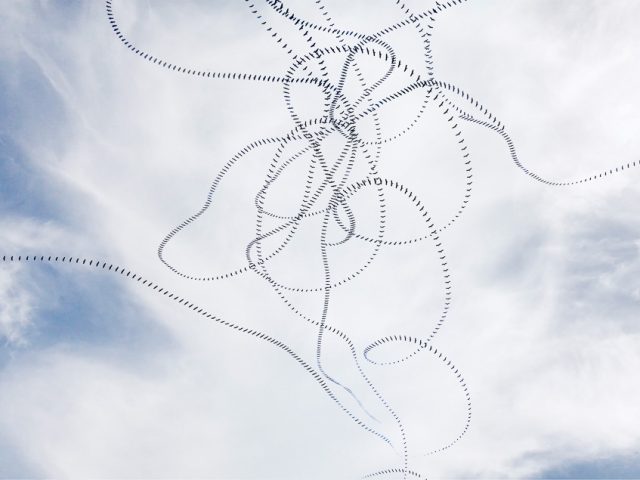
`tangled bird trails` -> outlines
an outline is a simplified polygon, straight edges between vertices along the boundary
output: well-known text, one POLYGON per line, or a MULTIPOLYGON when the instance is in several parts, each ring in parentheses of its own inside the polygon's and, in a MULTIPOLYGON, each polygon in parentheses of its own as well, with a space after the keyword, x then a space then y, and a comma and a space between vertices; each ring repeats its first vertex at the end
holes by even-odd
POLYGON ((32 261, 80 264, 121 274, 221 324, 270 343, 291 355, 353 421, 400 452, 403 464, 365 475, 365 479, 399 474, 406 478, 423 478, 411 468, 411 459, 418 455, 430 455, 452 447, 468 432, 471 420, 471 398, 464 379, 451 360, 431 343, 446 320, 453 300, 452 280, 440 232, 453 226, 463 214, 472 197, 473 177, 470 154, 460 126, 461 120, 486 127, 503 137, 514 164, 532 179, 550 186, 568 186, 589 182, 638 165, 634 162, 571 182, 544 179, 523 164, 503 123, 469 94, 437 77, 430 39, 439 13, 467 2, 460 0, 437 3, 431 10, 415 12, 398 0, 394 6, 405 19, 371 34, 336 28, 333 18, 321 0, 308 3, 325 24, 305 20, 281 0, 264 0, 263 5, 244 0, 250 12, 291 59, 289 68, 282 74, 210 71, 171 63, 134 45, 121 30, 111 0, 106 0, 106 13, 114 32, 126 48, 144 59, 171 72, 216 80, 262 82, 281 88, 284 105, 294 126, 281 136, 255 139, 242 148, 223 166, 211 184, 203 206, 165 234, 156 251, 161 262, 175 274, 190 281, 211 282, 251 273, 260 276, 295 316, 316 328, 315 365, 310 365, 295 350, 267 334, 219 319, 200 307, 119 266, 79 257, 31 256, 3 256, 3 262, 32 261), (350 337, 330 321, 335 290, 345 288, 372 266, 384 249, 421 243, 428 240, 438 263, 441 293, 440 313, 433 327, 419 336, 392 334, 373 339, 360 351, 350 337), (245 262, 228 271, 203 275, 190 273, 167 259, 166 249, 186 229, 200 219, 215 202, 221 183, 250 153, 270 145, 276 148, 261 186, 255 194, 255 226, 253 236, 235 247, 244 251, 245 262), (460 434, 428 452, 418 450, 407 435, 402 417, 368 376, 367 368, 397 365, 425 352, 437 356, 455 377, 465 398, 466 413, 460 434), (384 174, 382 147, 393 143, 424 126, 426 113, 435 111, 457 147, 456 156, 463 173, 461 191, 454 210, 444 221, 436 222, 426 203, 410 187, 384 174), (273 266, 277 260, 288 258, 292 243, 309 225, 316 230, 314 240, 306 252, 321 264, 320 275, 307 277, 303 283, 291 281, 273 266), (402 238, 389 229, 388 203, 392 195, 399 195, 423 222, 420 235, 402 238), (341 342, 348 352, 361 380, 358 387, 340 381, 340 372, 328 372, 325 365, 327 334, 341 342), (412 27, 422 43, 422 64, 412 66, 398 56, 388 35, 412 27), (294 183, 302 198, 285 213, 269 206, 275 187, 286 180, 291 183, 290 171, 298 165, 306 166, 294 183), (404 118, 401 127, 383 122, 383 110, 412 95, 418 98, 416 111, 404 118), (393 427, 382 427, 360 394, 366 389, 393 420, 393 427), (272 26, 265 11, 282 19, 301 37, 302 48, 272 26), (323 307, 314 314, 305 313, 290 296, 295 293, 319 298, 323 307), (376 360, 375 353, 382 345, 407 344, 411 351, 387 360, 376 360), (365 258, 340 258, 339 249, 356 241, 365 258), (369 192, 374 199, 366 214, 358 214, 354 199, 369 192), (374 77, 362 66, 371 59, 384 68, 374 77), (307 100, 298 87, 310 88, 322 100, 307 100), (321 47, 316 35, 330 35, 335 43, 321 47), (367 223, 367 215, 375 217, 375 229, 368 231, 362 225, 367 223), (395 82, 401 83, 389 94, 378 94, 395 82), (337 75, 330 73, 329 63, 338 63, 337 75))

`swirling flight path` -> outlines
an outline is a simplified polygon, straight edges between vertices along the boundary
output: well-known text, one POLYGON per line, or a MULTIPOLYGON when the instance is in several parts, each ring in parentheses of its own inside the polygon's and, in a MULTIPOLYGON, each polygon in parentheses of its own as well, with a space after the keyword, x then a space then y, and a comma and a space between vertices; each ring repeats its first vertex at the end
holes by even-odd
POLYGON ((406 478, 424 478, 410 468, 411 449, 401 417, 367 375, 362 361, 380 366, 400 364, 424 351, 432 354, 450 369, 459 384, 466 403, 464 426, 457 436, 437 449, 422 453, 429 455, 449 448, 459 441, 469 429, 471 418, 471 400, 468 388, 459 369, 431 343, 446 320, 452 301, 452 281, 440 233, 454 225, 464 212, 472 196, 473 176, 470 155, 458 121, 480 125, 496 133, 505 141, 513 164, 531 178, 548 186, 561 187, 587 183, 640 166, 640 162, 631 162, 574 180, 562 181, 545 179, 525 166, 517 154, 515 145, 502 122, 477 100, 457 86, 438 79, 431 47, 431 37, 439 14, 468 0, 437 1, 434 7, 423 12, 414 12, 399 0, 393 2, 403 20, 371 34, 338 28, 322 0, 309 1, 325 24, 317 24, 301 17, 280 0, 265 0, 262 9, 253 0, 244 0, 251 13, 289 57, 291 64, 284 74, 211 71, 171 62, 140 48, 128 39, 119 26, 111 0, 105 0, 108 20, 116 36, 127 49, 144 59, 169 71, 210 80, 261 82, 281 87, 284 102, 295 127, 281 136, 256 139, 245 146, 224 165, 211 184, 203 206, 167 233, 160 243, 157 252, 161 262, 175 274, 187 280, 203 282, 219 281, 252 272, 262 278, 293 314, 317 329, 315 366, 311 365, 290 347, 265 333, 220 319, 205 309, 121 266, 79 256, 3 255, 2 262, 48 263, 80 266, 119 274, 215 322, 269 343, 283 350, 310 374, 339 408, 364 429, 391 445, 402 455, 402 465, 367 474, 363 479, 399 474, 406 478), (383 248, 413 245, 427 240, 431 242, 440 265, 442 284, 442 309, 433 329, 420 337, 398 334, 390 335, 371 341, 361 352, 344 332, 331 323, 332 292, 345 286, 371 266, 383 248), (213 204, 218 190, 226 175, 250 153, 265 146, 276 146, 267 175, 254 200, 256 210, 255 233, 244 245, 246 262, 228 271, 203 275, 186 272, 165 258, 165 249, 180 233, 199 219, 213 204), (425 204, 410 188, 380 172, 381 147, 397 140, 419 126, 428 107, 440 112, 458 148, 459 161, 464 173, 463 191, 454 213, 446 221, 436 224, 425 204), (305 222, 316 218, 321 220, 317 246, 322 264, 323 276, 309 285, 297 285, 276 279, 269 266, 273 259, 286 257, 288 248, 305 222), (342 342, 349 351, 363 386, 371 392, 393 420, 400 437, 399 443, 377 427, 378 421, 351 386, 342 383, 323 367, 325 335, 330 335, 342 342), (390 192, 399 193, 424 221, 423 234, 410 238, 390 238, 387 227, 387 197, 390 192), (302 199, 289 214, 271 211, 267 204, 272 187, 280 182, 289 167, 308 161, 306 176, 301 179, 302 199), (385 39, 390 33, 412 27, 422 43, 423 66, 412 66, 398 57, 392 45, 385 39), (406 95, 420 95, 417 112, 395 133, 383 132, 382 109, 406 95), (359 220, 348 200, 369 189, 376 194, 377 232, 368 234, 358 230, 359 220), (336 276, 332 254, 335 248, 355 240, 370 248, 367 258, 342 276, 336 276), (324 100, 316 116, 306 117, 297 109, 294 90, 298 86, 318 88, 324 100), (401 342, 413 345, 413 351, 398 358, 384 361, 373 359, 373 352, 382 345, 401 342), (321 296, 323 306, 318 315, 304 314, 291 298, 292 293, 321 296), (302 38, 302 47, 296 45, 271 24, 264 8, 282 18, 302 38), (386 70, 376 78, 367 79, 357 60, 366 56, 383 63, 386 70), (338 156, 328 158, 323 151, 324 142, 338 134, 345 143, 338 156), (374 96, 381 86, 398 76, 403 79, 403 87, 379 99, 374 96), (327 58, 345 57, 337 79, 332 78, 327 67, 327 58), (370 119, 374 132, 373 138, 365 138, 359 128, 364 119, 370 119), (345 86, 352 76, 359 89, 358 95, 350 99, 345 86), (336 44, 320 47, 316 35, 332 35, 336 44), (343 233, 342 239, 330 241, 329 232, 332 225, 343 233), (358 165, 369 173, 363 178, 350 179, 358 165), (269 247, 267 242, 276 240, 277 245, 269 247), (357 407, 347 406, 355 400, 357 407))

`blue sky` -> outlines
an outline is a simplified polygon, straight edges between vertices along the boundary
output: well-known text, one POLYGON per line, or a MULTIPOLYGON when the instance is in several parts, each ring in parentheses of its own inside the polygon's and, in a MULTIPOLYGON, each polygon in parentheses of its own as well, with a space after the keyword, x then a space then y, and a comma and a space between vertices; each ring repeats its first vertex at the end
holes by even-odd
POLYGON ((544 472, 541 477, 552 479, 571 478, 581 479, 604 478, 633 479, 640 477, 640 468, 637 461, 638 455, 637 451, 627 456, 613 457, 605 459, 594 460, 578 462, 571 464, 561 466, 544 472))
MULTIPOLYGON (((473 161, 473 201, 455 226, 442 234, 454 286, 451 312, 433 344, 460 368, 472 394, 472 427, 457 445, 434 456, 421 454, 449 443, 464 425, 465 399, 454 376, 427 355, 386 370, 366 365, 367 374, 401 413, 410 442, 410 467, 431 478, 640 478, 639 447, 640 269, 639 169, 575 187, 553 188, 533 181, 516 168, 501 137, 491 130, 459 121, 473 161)), ((352 478, 402 464, 397 451, 356 425, 286 353, 202 318, 120 275, 92 272, 75 265, 22 264, 0 263, 0 477, 289 478, 352 478)), ((268 333, 289 345, 314 366, 316 329, 300 321, 260 277, 244 275, 213 283, 189 281, 173 274, 156 257, 159 242, 172 228, 201 207, 213 178, 228 159, 254 139, 285 134, 293 126, 278 86, 206 80, 168 72, 130 53, 112 33, 102 2, 8 1, 0 15, 0 255, 74 255, 122 265, 200 305, 219 318, 268 333)), ((525 165, 548 178, 576 179, 638 159, 640 50, 637 1, 470 1, 439 17, 432 42, 437 76, 471 93, 503 120, 525 165)), ((282 74, 291 62, 242 3, 113 1, 122 28, 133 42, 170 61, 209 70, 282 74)), ((424 337, 438 317, 442 295, 437 256, 428 244, 385 250, 367 272, 332 298, 329 323, 347 332, 360 350, 380 336, 402 333, 424 337)), ((220 201, 166 249, 170 261, 200 275, 243 264, 245 237, 253 231, 254 198, 274 149, 270 146, 256 150, 221 183, 220 201)), ((383 150, 384 172, 418 191, 437 221, 457 209, 462 167, 452 161, 452 144, 436 110, 429 109, 419 129, 383 150)), ((326 341, 326 368, 360 395, 365 409, 380 415, 379 429, 395 439, 395 424, 361 380, 343 344, 326 341)), ((326 2, 338 24, 371 31, 396 20, 397 12, 384 2, 326 2)), ((272 268, 279 278, 315 278, 303 231, 289 256, 272 268)), ((389 228, 411 233, 419 230, 413 212, 391 201, 389 228)), ((399 56, 419 61, 422 53, 409 31, 388 36, 399 56)), ((383 112, 390 132, 406 122, 402 111, 417 107, 411 96, 400 108, 383 112)), ((316 316, 321 301, 293 293, 288 299, 303 313, 316 316)), ((367 228, 366 195, 352 199, 359 228, 367 228)), ((331 256, 347 266, 367 249, 349 247, 331 256)), ((285 32, 285 26, 263 1, 258 9, 285 32)), ((287 185, 273 194, 275 205, 289 204, 287 185)), ((338 387, 337 396, 355 412, 360 407, 338 387)), ((298 11, 317 19, 310 5, 299 4, 298 11)), ((307 99, 294 89, 295 101, 307 99)))

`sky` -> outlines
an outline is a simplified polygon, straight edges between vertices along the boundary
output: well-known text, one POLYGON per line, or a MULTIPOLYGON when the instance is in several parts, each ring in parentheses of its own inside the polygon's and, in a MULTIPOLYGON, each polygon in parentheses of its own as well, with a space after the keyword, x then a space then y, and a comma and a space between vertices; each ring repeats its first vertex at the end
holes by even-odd
MULTIPOLYGON (((249 271, 211 282, 178 276, 168 265, 191 277, 209 277, 247 268, 246 246, 256 237, 256 195, 266 210, 286 217, 298 215, 311 156, 300 139, 284 145, 281 158, 296 157, 261 195, 257 195, 275 169, 278 143, 261 144, 236 162, 219 183, 210 207, 166 242, 161 262, 157 248, 170 231, 201 209, 219 172, 240 150, 258 139, 282 137, 296 127, 295 116, 318 118, 324 99, 316 86, 218 79, 176 72, 132 52, 114 35, 103 1, 6 0, 0 14, 0 256, 71 257, 115 264, 201 307, 211 319, 124 275, 69 262, 9 261, 0 262, 0 478, 64 477, 264 479, 358 478, 387 469, 408 468, 426 478, 640 478, 640 321, 640 217, 640 168, 625 168, 640 159, 640 112, 639 2, 632 0, 469 0, 439 13, 430 33, 434 80, 469 93, 501 122, 495 129, 450 115, 453 110, 493 123, 465 97, 441 86, 442 107, 419 88, 379 108, 380 136, 399 137, 380 146, 378 176, 402 183, 419 199, 438 229, 463 212, 434 239, 381 248, 369 263, 376 246, 359 238, 379 235, 381 186, 358 187, 329 221, 326 237, 337 243, 351 217, 357 236, 326 251, 333 280, 357 276, 331 290, 331 297, 294 290, 322 287, 326 274, 319 245, 323 215, 307 218, 261 276, 249 271), (438 353, 423 350, 397 365, 376 365, 363 356, 367 345, 396 334, 427 341, 438 353), (503 134, 512 140, 523 168, 555 183, 585 179, 613 169, 606 177, 567 186, 538 182, 515 164, 503 134), (325 300, 327 326, 345 332, 355 349, 327 329, 318 365, 318 328, 304 318, 320 321, 325 300), (291 351, 224 325, 215 319, 257 331, 286 345, 291 351), (452 287, 445 322, 433 333, 441 317, 446 284, 452 287), (471 197, 466 199, 469 165, 472 170, 471 197)), ((120 31, 137 48, 172 64, 203 72, 242 72, 281 77, 311 47, 302 35, 264 1, 112 0, 120 31)), ((336 28, 371 33, 404 19, 401 9, 391 1, 322 2, 336 28)), ((399 189, 384 189, 385 240, 400 241, 425 235, 425 218, 399 189)), ((394 55, 427 79, 421 32, 410 26, 392 32, 371 47, 394 55)), ((372 361, 394 361, 414 352, 414 345, 392 340, 370 351, 372 361)), ((375 102, 412 83, 415 78, 396 70, 371 95, 375 102)), ((359 53, 355 61, 366 81, 383 77, 389 63, 359 53)), ((329 22, 313 1, 284 2, 295 15, 317 24, 329 22)), ((302 64, 338 79, 346 55, 334 54, 302 64)), ((335 163, 347 137, 334 131, 323 143, 322 154, 335 163)), ((310 32, 319 47, 357 44, 352 38, 310 32)), ((345 186, 369 175, 361 148, 345 186)), ((358 135, 370 143, 378 137, 369 116, 357 124, 358 135)), ((344 85, 345 103, 364 90, 352 72, 344 85)), ((267 253, 283 241, 286 230, 258 244, 267 253)), ((412 0, 405 5, 414 12, 429 10, 435 2, 412 0)), ((265 216, 261 228, 276 228, 281 220, 265 216)), ((375 478, 404 478, 391 472, 375 478)))

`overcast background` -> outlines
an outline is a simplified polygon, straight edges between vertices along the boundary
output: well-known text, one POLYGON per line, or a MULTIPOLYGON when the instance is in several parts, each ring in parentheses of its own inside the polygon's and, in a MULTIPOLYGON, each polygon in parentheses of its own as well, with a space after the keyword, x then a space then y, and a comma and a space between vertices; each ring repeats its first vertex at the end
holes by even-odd
MULTIPOLYGON (((304 370, 281 350, 219 326, 123 278, 68 266, 0 264, 0 477, 353 478, 401 463, 394 451, 351 421, 304 370)), ((454 448, 427 458, 414 455, 410 466, 432 478, 640 478, 640 216, 640 168, 570 188, 553 188, 533 181, 513 165, 503 139, 488 129, 460 122, 474 162, 474 195, 462 220, 442 236, 455 285, 451 317, 434 342, 463 372, 474 400, 471 430, 454 448)), ((0 8, 0 248, 1 255, 73 255, 121 264, 193 300, 225 320, 258 328, 286 341, 313 363, 314 330, 293 315, 256 275, 207 285, 180 279, 160 264, 156 246, 167 232, 202 205, 212 179, 231 156, 255 138, 280 135, 293 128, 278 88, 268 84, 213 81, 171 73, 133 55, 113 35, 102 1, 6 0, 0 8)), ((502 119, 527 166, 548 179, 578 179, 640 158, 640 32, 640 1, 476 0, 440 15, 432 38, 437 77, 469 92, 502 119)), ((141 48, 174 62, 211 70, 282 74, 290 61, 253 16, 244 1, 113 1, 123 30, 141 48)), ((416 335, 440 278, 431 271, 433 250, 428 243, 382 255, 379 263, 346 289, 335 324, 371 340, 369 324, 395 334, 393 312, 403 319, 416 317, 416 335), (382 303, 377 277, 398 282, 382 303)), ((453 377, 427 356, 379 377, 380 388, 402 409, 419 453, 450 442, 464 425, 464 399, 453 377)), ((423 160, 418 144, 441 127, 426 121, 394 158, 398 172, 444 210, 455 205, 456 170, 443 180, 432 172, 442 164, 423 160)), ((230 241, 226 221, 241 216, 227 203, 219 224, 211 220, 174 254, 197 267, 210 244, 230 247, 220 261, 243 260, 244 244, 230 241)), ((380 2, 326 2, 338 26, 372 29, 395 21, 380 2)), ((229 195, 252 202, 256 187, 239 174, 229 184, 229 195)), ((295 2, 300 12, 311 10, 303 1, 295 2)), ((448 158, 446 149, 428 158, 448 158)), ((430 5, 413 1, 416 11, 430 5)))

